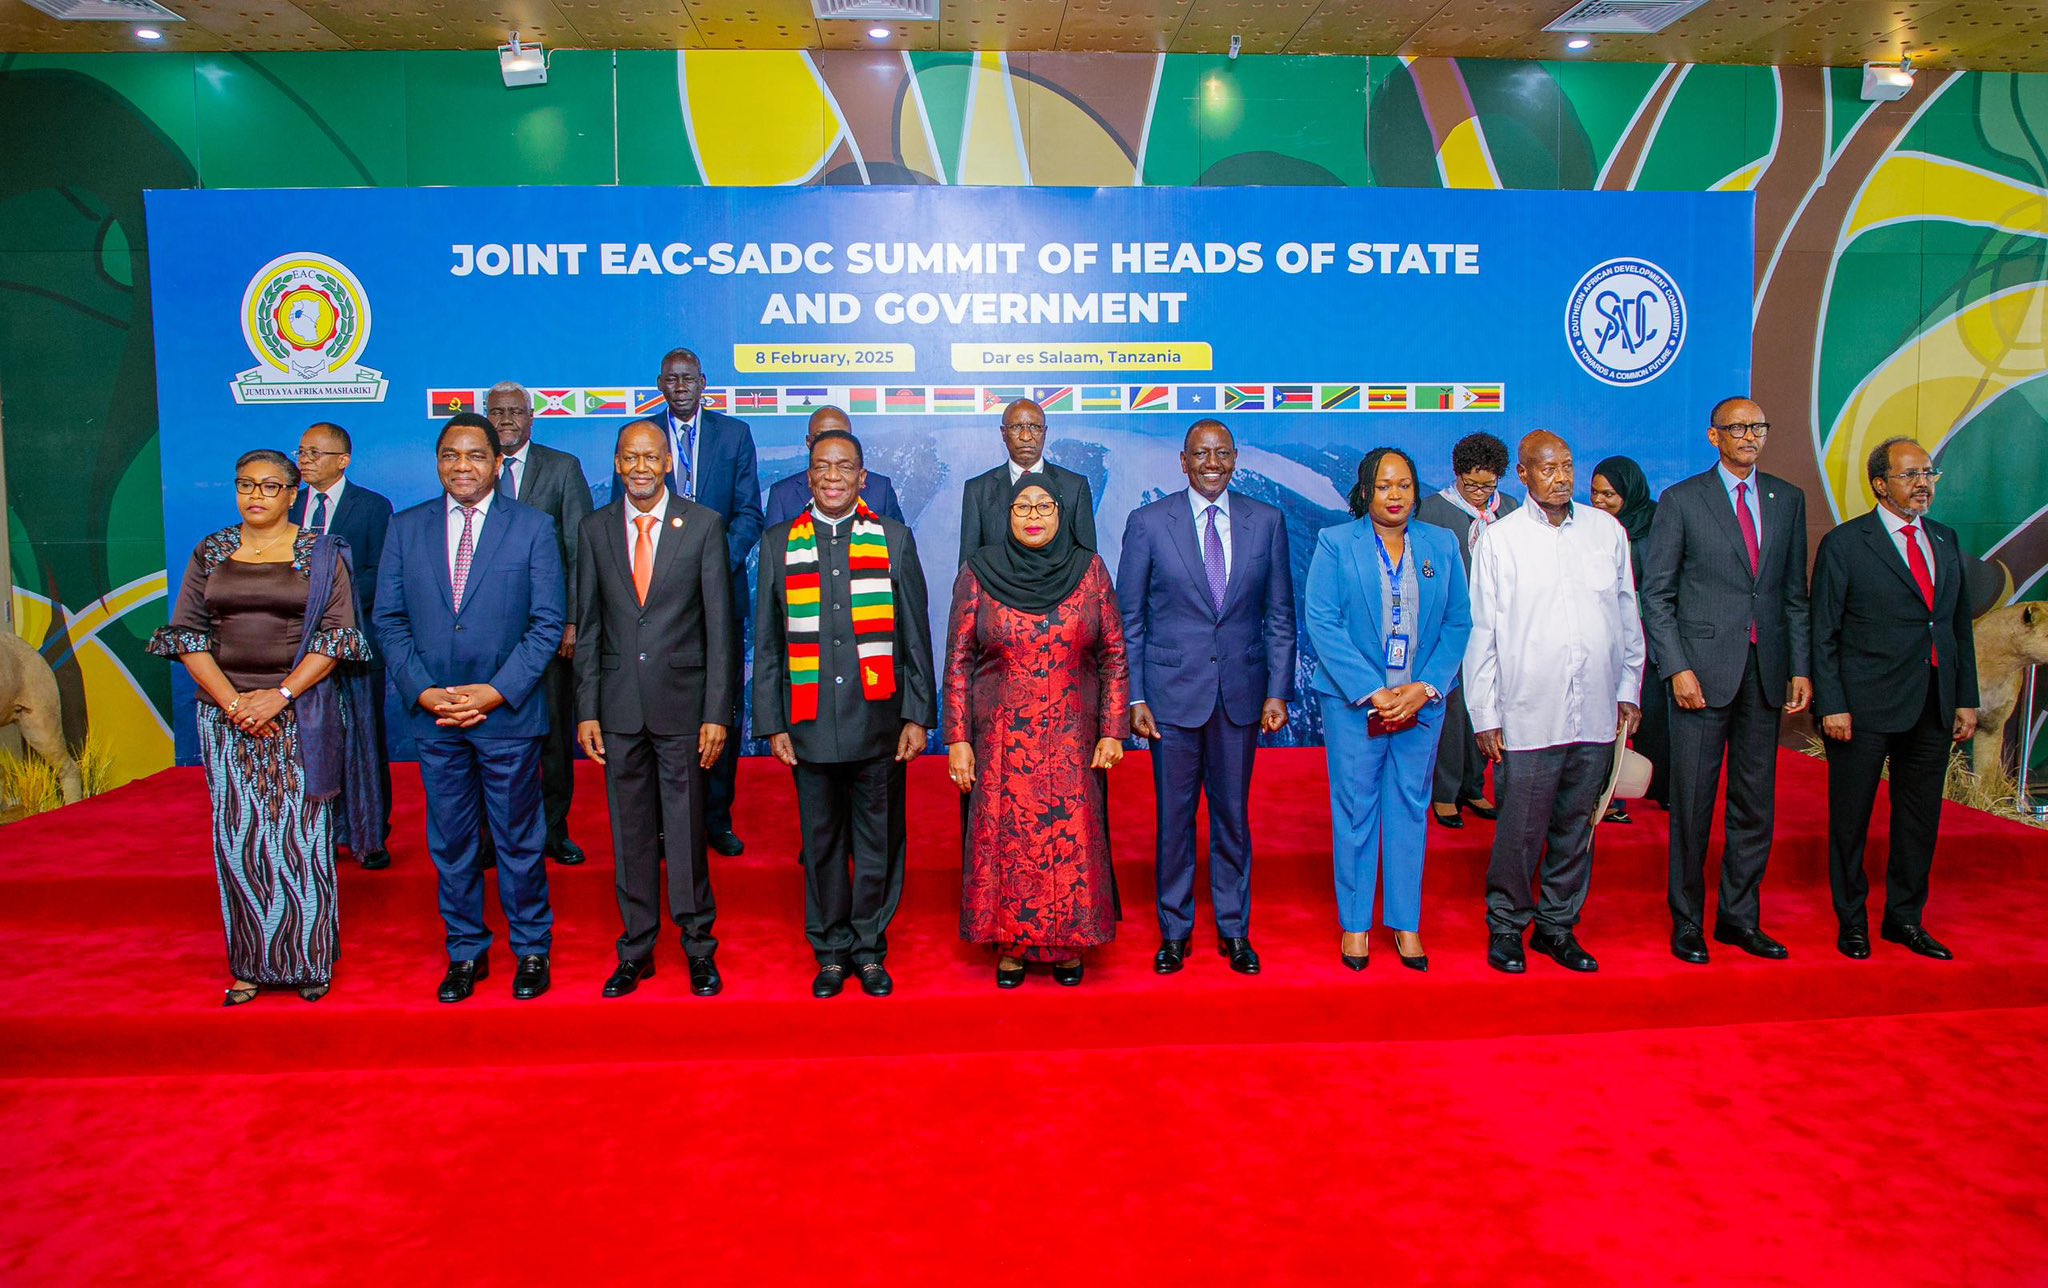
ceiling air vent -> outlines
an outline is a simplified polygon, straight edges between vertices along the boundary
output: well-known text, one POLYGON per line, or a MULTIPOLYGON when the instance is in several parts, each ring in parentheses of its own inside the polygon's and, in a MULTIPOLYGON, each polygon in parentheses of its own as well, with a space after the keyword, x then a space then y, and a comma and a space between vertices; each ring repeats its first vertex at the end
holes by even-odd
POLYGON ((180 15, 151 0, 25 0, 28 5, 55 19, 70 21, 147 22, 160 23, 185 21, 180 15))
POLYGON ((833 20, 879 22, 934 22, 939 19, 938 0, 811 0, 814 13, 819 20, 833 20))
POLYGON ((1568 33, 1645 34, 1660 32, 1705 4, 1707 0, 1582 0, 1544 28, 1545 31, 1568 33))

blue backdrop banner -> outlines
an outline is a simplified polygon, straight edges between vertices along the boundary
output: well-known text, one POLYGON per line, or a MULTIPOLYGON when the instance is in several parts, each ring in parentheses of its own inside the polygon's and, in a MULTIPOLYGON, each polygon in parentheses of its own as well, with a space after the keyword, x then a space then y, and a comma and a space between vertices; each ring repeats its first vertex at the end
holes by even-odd
MULTIPOLYGON (((1299 584, 1318 528, 1348 520, 1345 498, 1364 452, 1385 442, 1412 452, 1431 490, 1448 484, 1450 445, 1481 429, 1510 443, 1534 427, 1562 433, 1577 456, 1582 497, 1594 462, 1613 452, 1635 456, 1657 490, 1702 466, 1707 409, 1749 383, 1752 198, 1749 194, 1484 192, 1372 189, 815 189, 421 189, 150 192, 148 201, 166 533, 173 583, 195 541, 235 519, 231 463, 253 446, 292 450, 308 423, 335 420, 354 438, 352 478, 405 506, 434 496, 433 426, 508 379, 533 393, 536 439, 576 454, 604 504, 615 429, 638 413, 659 412, 659 358, 679 344, 702 356, 710 405, 751 423, 764 488, 798 469, 806 416, 827 402, 848 409, 873 469, 889 474, 919 537, 940 632, 954 581, 962 483, 1003 459, 997 419, 1009 399, 1032 396, 1048 411, 1050 459, 1090 477, 1104 558, 1114 570, 1126 513, 1185 484, 1175 456, 1188 423, 1209 415, 1230 424, 1241 450, 1236 486, 1287 511, 1299 584)), ((1318 741, 1317 714, 1303 705, 1282 741, 1318 741)), ((178 702, 180 759, 192 752, 190 704, 178 702)))

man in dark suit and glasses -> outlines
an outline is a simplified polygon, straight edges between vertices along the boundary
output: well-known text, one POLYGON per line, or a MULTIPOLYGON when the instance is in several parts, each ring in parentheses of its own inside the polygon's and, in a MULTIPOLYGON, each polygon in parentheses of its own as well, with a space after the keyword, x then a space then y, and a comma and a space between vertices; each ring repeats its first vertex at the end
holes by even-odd
POLYGON ((1008 539, 1010 500, 1017 482, 1025 473, 1041 473, 1060 504, 1062 516, 1071 516, 1077 544, 1091 551, 1097 547, 1092 491, 1085 477, 1043 459, 1048 431, 1047 416, 1037 402, 1019 398, 1004 409, 1000 429, 1008 456, 1007 462, 970 479, 964 487, 961 513, 959 562, 962 566, 983 545, 1000 544, 1008 539))
POLYGON ((1199 420, 1189 428, 1179 460, 1190 486, 1131 512, 1123 537, 1116 583, 1129 659, 1132 731, 1152 742, 1157 816, 1156 868, 1161 945, 1153 963, 1158 974, 1176 973, 1186 961, 1195 908, 1197 808, 1206 791, 1210 818, 1210 884, 1219 948, 1239 974, 1258 974, 1261 963, 1248 938, 1251 844, 1248 816, 1249 788, 1259 733, 1285 728, 1296 663, 1296 619, 1285 517, 1277 508, 1229 490, 1237 459, 1233 435, 1219 420, 1199 420))
MULTIPOLYGON (((361 599, 359 621, 371 621, 379 562, 394 507, 386 497, 345 478, 352 459, 352 440, 343 426, 321 421, 304 430, 297 455, 302 487, 289 513, 289 521, 311 532, 334 534, 348 544, 353 582, 361 599)), ((348 838, 358 864, 368 870, 389 868, 390 803, 391 797, 388 742, 384 706, 386 672, 380 657, 368 666, 368 688, 374 699, 366 707, 381 793, 380 830, 373 836, 348 838)), ((350 810, 337 809, 336 819, 348 819, 350 810)))
MULTIPOLYGON (((486 406, 503 454, 497 492, 548 515, 555 522, 558 550, 567 581, 567 604, 575 604, 578 530, 593 506, 590 490, 577 458, 532 440, 533 400, 524 386, 504 381, 490 389, 486 406)), ((567 820, 573 796, 573 680, 571 665, 576 643, 576 627, 572 621, 566 627, 557 659, 549 665, 545 686, 552 726, 543 742, 542 785, 546 818, 545 853, 565 865, 582 864, 585 854, 568 835, 567 820)))
MULTIPOLYGON (((808 472, 808 449, 819 433, 830 428, 852 433, 850 419, 841 408, 828 404, 813 411, 806 424, 805 466, 770 486, 765 503, 765 526, 770 527, 793 519, 812 503, 808 472)), ((870 469, 862 497, 878 515, 907 523, 890 477, 870 469)))
POLYGON ((587 755, 605 768, 623 932, 618 943, 619 964, 603 987, 604 997, 624 996, 654 972, 653 952, 660 927, 660 869, 667 858, 669 911, 680 929, 694 994, 709 997, 722 989, 712 933, 715 911, 706 860, 704 818, 707 778, 729 738, 739 666, 733 646, 731 586, 724 524, 716 513, 667 490, 673 463, 667 434, 654 422, 638 420, 618 433, 614 462, 625 491, 584 521, 579 542, 577 687, 580 743, 587 755))
MULTIPOLYGON (((688 348, 674 348, 662 357, 657 383, 666 404, 654 421, 668 436, 673 462, 667 482, 671 492, 720 514, 725 526, 734 605, 735 655, 744 659, 744 634, 749 615, 747 560, 764 529, 756 447, 748 422, 702 407, 705 379, 699 356, 688 348)), ((729 739, 708 784, 706 829, 712 850, 733 857, 744 851, 744 844, 734 831, 733 810, 740 737, 729 739)), ((731 727, 740 730, 737 691, 731 727)), ((613 497, 622 495, 623 481, 614 474, 613 497)))
POLYGON ((563 571, 550 518, 495 491, 503 459, 491 421, 463 412, 447 420, 435 445, 442 495, 393 517, 380 567, 374 627, 392 681, 406 702, 427 800, 429 850, 439 874, 439 899, 450 961, 437 995, 444 1004, 461 1002, 487 974, 492 935, 485 922, 479 833, 486 820, 497 849, 498 888, 518 966, 512 995, 525 1001, 548 990, 553 921, 542 849, 545 829, 539 784, 541 744, 550 727, 542 679, 564 632, 563 571))
POLYGON ((1864 848, 1877 788, 1890 762, 1890 848, 1881 936, 1923 956, 1947 961, 1952 955, 1921 925, 1951 746, 1974 735, 1979 696, 1971 610, 1960 549, 1953 530, 1927 517, 1941 473, 1919 443, 1894 437, 1873 448, 1866 465, 1877 508, 1830 531, 1819 544, 1812 586, 1814 704, 1825 736, 1829 785, 1829 861, 1840 951, 1854 959, 1869 957, 1864 848))
POLYGON ((1670 681, 1671 810, 1668 897, 1673 920, 1672 951, 1683 962, 1706 964, 1704 868, 1723 759, 1728 773, 1724 847, 1713 938, 1755 956, 1782 960, 1788 951, 1760 928, 1760 887, 1771 849, 1780 716, 1805 711, 1812 700, 1805 499, 1799 487, 1756 468, 1770 429, 1761 407, 1747 397, 1730 397, 1714 405, 1706 435, 1720 455, 1715 467, 1666 489, 1650 529, 1642 588, 1643 612, 1651 656, 1670 681))

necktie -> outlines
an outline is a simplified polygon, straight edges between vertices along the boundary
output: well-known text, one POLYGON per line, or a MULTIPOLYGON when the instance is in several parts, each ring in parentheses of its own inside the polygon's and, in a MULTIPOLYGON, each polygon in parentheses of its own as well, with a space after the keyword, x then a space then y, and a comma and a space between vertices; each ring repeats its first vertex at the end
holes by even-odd
POLYGON ((1226 567, 1223 547, 1217 524, 1220 507, 1211 503, 1204 512, 1207 521, 1203 544, 1204 552, 1204 563, 1213 607, 1220 612, 1224 600, 1226 587, 1226 567))
MULTIPOLYGON (((1900 530, 1905 539, 1908 563, 1913 578, 1928 609, 1932 611, 1935 601, 1934 583, 1926 558, 1915 535, 1917 529, 1913 524, 1906 524, 1900 530)), ((1938 666, 1938 650, 1930 646, 1930 663, 1938 666)))
POLYGON ((687 425, 678 425, 673 433, 676 492, 688 499, 694 499, 689 429, 687 425))
POLYGON ((657 521, 655 516, 648 514, 634 516, 634 522, 638 530, 632 560, 634 585, 639 602, 645 606, 651 581, 654 548, 650 532, 657 521))
POLYGON ((514 458, 507 457, 504 462, 499 489, 507 497, 516 500, 518 496, 517 483, 514 467, 516 462, 514 458))
MULTIPOLYGON (((1754 518, 1747 502, 1747 482, 1743 481, 1737 483, 1735 508, 1753 579, 1757 575, 1760 565, 1760 542, 1754 518)), ((1748 640, 1753 644, 1758 642, 1757 625, 1752 620, 1748 640)))
POLYGON ((309 525, 312 531, 318 534, 325 534, 328 522, 328 497, 324 492, 315 494, 316 498, 314 510, 309 525))
POLYGON ((467 578, 474 553, 474 517, 477 509, 472 506, 458 506, 463 518, 463 525, 455 555, 451 578, 453 607, 458 614, 461 609, 467 578))

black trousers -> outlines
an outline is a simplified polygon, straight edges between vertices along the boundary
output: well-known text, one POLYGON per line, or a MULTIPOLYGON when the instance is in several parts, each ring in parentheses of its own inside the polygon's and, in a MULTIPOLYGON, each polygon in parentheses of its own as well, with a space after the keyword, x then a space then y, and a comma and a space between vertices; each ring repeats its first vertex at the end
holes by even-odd
POLYGON ((1546 748, 1505 752, 1495 771, 1499 816, 1487 876, 1487 918, 1489 933, 1519 933, 1533 921, 1541 934, 1558 935, 1576 926, 1589 891, 1592 865, 1592 813, 1604 788, 1613 757, 1612 743, 1576 743, 1546 748), (1540 879, 1541 902, 1532 894, 1540 879))
POLYGON ((1654 663, 1646 661, 1641 692, 1641 718, 1638 730, 1631 740, 1631 746, 1650 762, 1652 769, 1650 785, 1645 798, 1668 808, 1671 800, 1672 757, 1670 737, 1670 713, 1674 706, 1670 698, 1669 688, 1654 663))
POLYGON ((1830 878, 1836 915, 1842 927, 1867 929, 1865 845, 1878 787, 1888 759, 1890 768, 1890 838, 1884 919, 1889 925, 1910 926, 1922 923, 1952 741, 1953 713, 1941 710, 1936 671, 1928 668, 1928 692, 1919 717, 1910 729, 1892 733, 1874 732, 1855 722, 1849 741, 1827 740, 1830 878))
POLYGON ((1759 888, 1771 853, 1780 709, 1762 689, 1755 646, 1749 647, 1746 667, 1733 700, 1725 706, 1690 710, 1668 703, 1672 781, 1668 900, 1674 925, 1705 926, 1704 864, 1709 847, 1714 803, 1725 759, 1728 779, 1716 923, 1752 929, 1759 925, 1759 888))
POLYGON ((552 850, 567 837, 567 822, 573 795, 574 737, 576 722, 574 711, 574 684, 571 661, 557 656, 548 663, 543 679, 552 727, 541 741, 542 796, 547 848, 552 850))
POLYGON ((1486 760, 1477 747, 1462 685, 1447 695, 1436 759, 1431 802, 1440 805, 1454 804, 1459 801, 1484 799, 1486 760))
POLYGON ((905 765, 889 755, 861 761, 832 763, 801 763, 794 768, 803 843, 802 860, 806 876, 806 933, 819 965, 859 966, 886 960, 886 932, 901 899, 906 853, 905 765))
POLYGON ((647 958, 656 946, 661 918, 661 871, 666 857, 668 910, 680 932, 687 957, 709 957, 718 945, 712 934, 715 910, 708 870, 704 813, 708 773, 699 766, 696 734, 665 735, 605 730, 606 780, 615 862, 615 885, 623 926, 617 949, 621 962, 647 958))

